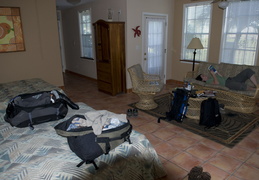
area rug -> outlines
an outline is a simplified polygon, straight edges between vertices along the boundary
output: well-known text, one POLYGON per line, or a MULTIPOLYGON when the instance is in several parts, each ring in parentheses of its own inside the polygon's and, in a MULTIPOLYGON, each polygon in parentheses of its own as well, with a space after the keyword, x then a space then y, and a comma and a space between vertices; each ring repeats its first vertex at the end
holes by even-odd
MULTIPOLYGON (((173 120, 172 121, 164 120, 175 125, 181 127, 194 133, 207 138, 224 145, 231 148, 233 147, 243 139, 258 126, 259 122, 259 117, 254 114, 244 114, 228 110, 224 109, 226 110, 221 111, 222 119, 222 123, 218 127, 214 127, 209 129, 204 129, 204 126, 200 126, 198 123, 198 120, 188 118, 184 118, 182 123, 178 123, 177 121, 173 120)), ((158 105, 157 109, 149 110, 140 110, 157 118, 161 117, 165 117, 170 108, 170 104, 172 99, 171 94, 167 93, 168 94, 163 94, 155 97, 155 101, 158 105)), ((136 103, 133 103, 129 105, 134 108, 136 103)))

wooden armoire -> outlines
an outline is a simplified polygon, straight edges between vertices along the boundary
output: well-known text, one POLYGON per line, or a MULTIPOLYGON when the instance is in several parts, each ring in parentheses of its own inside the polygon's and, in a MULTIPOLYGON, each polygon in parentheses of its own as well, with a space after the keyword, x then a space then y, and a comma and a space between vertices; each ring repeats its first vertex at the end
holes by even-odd
POLYGON ((95 44, 96 56, 97 70, 98 90, 108 93, 114 96, 115 95, 121 93, 126 93, 126 81, 125 58, 125 22, 108 22, 103 20, 99 20, 94 23, 95 37, 95 44))

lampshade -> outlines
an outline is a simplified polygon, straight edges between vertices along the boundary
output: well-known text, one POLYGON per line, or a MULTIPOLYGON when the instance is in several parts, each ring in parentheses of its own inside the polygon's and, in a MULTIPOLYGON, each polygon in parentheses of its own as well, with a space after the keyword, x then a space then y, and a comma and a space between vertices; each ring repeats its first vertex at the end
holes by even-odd
POLYGON ((81 0, 66 0, 67 2, 73 5, 75 5, 81 2, 81 0))
POLYGON ((230 2, 225 1, 221 1, 220 3, 219 1, 218 7, 222 9, 226 9, 229 3, 230 2))
POLYGON ((203 49, 203 45, 201 43, 200 39, 195 37, 196 38, 193 38, 187 47, 187 49, 203 49))

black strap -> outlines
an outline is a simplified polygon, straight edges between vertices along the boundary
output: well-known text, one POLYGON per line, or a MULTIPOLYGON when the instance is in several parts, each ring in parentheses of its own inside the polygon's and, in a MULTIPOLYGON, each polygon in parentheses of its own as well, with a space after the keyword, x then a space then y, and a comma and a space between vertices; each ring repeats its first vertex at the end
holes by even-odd
POLYGON ((108 154, 111 148, 110 145, 110 143, 108 142, 113 141, 108 137, 98 137, 100 138, 96 137, 95 142, 100 143, 105 143, 105 154, 108 154))
POLYGON ((81 161, 77 166, 78 167, 82 166, 85 161, 81 161))
POLYGON ((132 144, 131 139, 130 141, 130 136, 127 136, 124 141, 128 141, 130 143, 128 144, 132 144))
POLYGON ((84 163, 89 164, 91 164, 92 163, 97 171, 99 168, 97 165, 94 160, 89 161, 88 159, 87 161, 85 160, 81 161, 77 166, 78 167, 82 166, 84 163))
POLYGON ((166 120, 166 117, 159 117, 157 122, 158 122, 159 124, 161 119, 166 120))
POLYGON ((97 171, 99 169, 94 160, 90 162, 94 165, 94 166, 97 171))
POLYGON ((28 126, 29 126, 31 130, 34 130, 34 128, 32 124, 33 124, 32 117, 31 113, 28 113, 30 122, 29 122, 28 126))
POLYGON ((132 130, 132 125, 130 125, 130 127, 127 131, 123 133, 119 136, 114 138, 104 137, 97 137, 95 138, 95 142, 100 143, 105 143, 105 154, 108 154, 111 149, 110 142, 113 141, 117 140, 124 139, 124 143, 126 141, 130 142, 128 143, 131 144, 130 138, 129 137, 132 130))

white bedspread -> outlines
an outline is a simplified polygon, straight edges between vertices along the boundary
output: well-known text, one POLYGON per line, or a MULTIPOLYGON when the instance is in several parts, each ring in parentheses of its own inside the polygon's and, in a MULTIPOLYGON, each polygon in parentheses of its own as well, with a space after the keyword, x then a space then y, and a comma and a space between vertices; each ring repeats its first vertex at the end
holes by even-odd
MULTIPOLYGON (((67 142, 67 139, 56 134, 54 126, 76 114, 82 114, 95 110, 83 103, 76 103, 80 106, 80 110, 69 110, 68 114, 65 119, 35 125, 35 129, 10 127, 10 124, 6 123, 3 118, 8 98, 13 97, 15 93, 20 94, 26 92, 34 91, 38 87, 33 87, 35 84, 41 86, 40 82, 32 84, 24 80, 20 88, 16 87, 16 91, 9 91, 6 87, 11 85, 0 84, 0 98, 3 102, 0 102, 0 180, 6 180, 15 179, 17 180, 22 179, 26 180, 31 179, 37 180, 42 179, 60 180, 64 179, 69 180, 83 179, 96 180, 114 179, 119 180, 138 180, 143 179, 147 180, 156 179, 165 176, 165 172, 156 152, 150 143, 143 134, 133 131, 130 137, 132 144, 125 142, 113 150, 107 155, 103 155, 96 159, 95 161, 99 168, 97 171, 92 164, 85 164, 78 168, 76 165, 81 161, 70 149, 67 142), (9 93, 4 99, 2 89, 9 93), (23 83, 27 88, 22 86, 23 83)), ((53 86, 48 87, 53 89, 53 86)), ((43 89, 48 91, 48 88, 43 89)))

